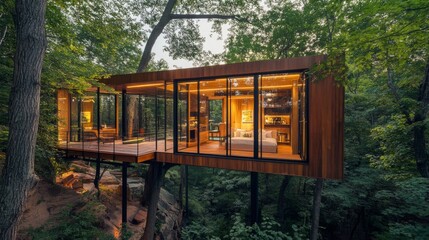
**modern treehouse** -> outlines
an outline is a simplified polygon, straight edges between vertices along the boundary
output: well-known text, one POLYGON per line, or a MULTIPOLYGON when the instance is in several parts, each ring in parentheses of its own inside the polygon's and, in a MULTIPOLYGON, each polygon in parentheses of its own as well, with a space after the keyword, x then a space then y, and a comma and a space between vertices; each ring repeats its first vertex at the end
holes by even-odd
POLYGON ((58 91, 59 141, 59 148, 65 151, 68 156, 129 163, 140 163, 152 161, 244 171, 303 176, 319 178, 341 179, 343 175, 343 137, 344 89, 336 83, 333 76, 318 80, 307 71, 315 65, 325 60, 325 56, 314 56, 267 61, 263 61, 184 69, 113 76, 100 81, 112 89, 89 88, 83 96, 72 95, 67 89, 58 91))

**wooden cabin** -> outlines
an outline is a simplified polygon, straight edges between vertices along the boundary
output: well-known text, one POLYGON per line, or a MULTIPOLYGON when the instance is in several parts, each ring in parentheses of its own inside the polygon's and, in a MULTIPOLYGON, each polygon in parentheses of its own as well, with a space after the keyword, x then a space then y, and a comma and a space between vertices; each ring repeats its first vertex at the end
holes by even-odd
POLYGON ((304 57, 213 66, 113 76, 100 81, 114 90, 109 90, 97 88, 89 89, 84 96, 75 96, 64 90, 58 91, 59 147, 69 156, 138 163, 153 161, 245 171, 335 179, 341 179, 343 175, 343 149, 344 89, 336 83, 333 76, 318 80, 309 73, 309 69, 325 60, 325 56, 304 57))

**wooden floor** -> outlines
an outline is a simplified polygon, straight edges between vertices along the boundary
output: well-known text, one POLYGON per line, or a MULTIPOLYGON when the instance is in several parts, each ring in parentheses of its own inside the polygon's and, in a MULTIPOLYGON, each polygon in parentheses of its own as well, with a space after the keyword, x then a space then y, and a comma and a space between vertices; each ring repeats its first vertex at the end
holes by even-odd
MULTIPOLYGON (((173 142, 168 140, 166 146, 164 140, 161 140, 156 143, 155 141, 130 144, 123 144, 121 140, 117 140, 109 143, 87 142, 72 142, 60 144, 58 148, 67 152, 74 156, 95 156, 101 154, 102 158, 108 160, 114 160, 130 162, 141 162, 153 160, 156 152, 162 152, 173 153, 173 142)), ((277 153, 262 152, 261 158, 284 160, 302 160, 298 154, 293 154, 290 145, 279 144, 277 148, 277 153)), ((225 146, 225 144, 221 144, 217 141, 209 141, 200 145, 200 154, 204 154, 222 156, 227 156, 225 146)), ((246 157, 253 158, 253 151, 242 151, 232 150, 228 156, 246 157)), ((179 148, 179 152, 188 153, 197 153, 197 146, 186 148, 179 148)))
MULTIPOLYGON (((290 145, 280 144, 277 147, 277 153, 262 152, 261 158, 273 159, 286 160, 301 160, 300 154, 292 154, 292 149, 290 145)), ((227 156, 225 144, 221 144, 217 141, 209 141, 200 145, 200 154, 206 154, 223 156, 227 156)), ((229 156, 246 157, 253 158, 253 151, 240 151, 231 149, 229 156)), ((197 147, 193 145, 193 147, 184 148, 186 147, 179 148, 179 152, 193 153, 197 153, 197 147)))
POLYGON ((117 141, 106 143, 98 143, 97 141, 89 142, 72 142, 64 143, 60 144, 58 148, 65 151, 70 156, 84 156, 91 157, 101 155, 101 158, 108 160, 113 160, 129 162, 142 162, 152 160, 155 158, 155 152, 173 152, 173 141, 168 141, 166 146, 164 140, 156 142, 154 141, 129 144, 123 144, 122 140, 115 140, 117 141))

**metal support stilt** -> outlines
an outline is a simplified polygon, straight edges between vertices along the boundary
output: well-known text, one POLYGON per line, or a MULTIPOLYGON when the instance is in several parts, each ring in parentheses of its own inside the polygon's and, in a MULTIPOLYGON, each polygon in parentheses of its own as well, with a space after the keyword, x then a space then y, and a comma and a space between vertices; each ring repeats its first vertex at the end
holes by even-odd
POLYGON ((122 223, 123 227, 126 226, 127 222, 127 173, 128 163, 124 162, 122 164, 122 223))
POLYGON ((251 217, 250 222, 253 226, 253 224, 258 222, 259 217, 258 200, 258 173, 256 172, 251 172, 251 204, 250 202, 251 217))
POLYGON ((188 178, 188 167, 186 164, 185 169, 185 223, 187 223, 188 219, 189 207, 189 203, 188 198, 189 200, 189 195, 188 178))

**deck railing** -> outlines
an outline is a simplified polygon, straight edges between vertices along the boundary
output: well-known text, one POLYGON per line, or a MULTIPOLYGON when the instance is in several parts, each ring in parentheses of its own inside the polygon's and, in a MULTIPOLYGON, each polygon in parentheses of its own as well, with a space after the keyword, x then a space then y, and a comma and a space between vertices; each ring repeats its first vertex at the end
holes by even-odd
POLYGON ((116 134, 102 134, 96 129, 92 129, 86 130, 61 131, 59 134, 60 137, 59 142, 59 148, 68 151, 79 152, 82 157, 94 156, 94 153, 101 153, 105 156, 111 156, 111 159, 105 159, 108 160, 116 160, 116 156, 120 155, 133 156, 137 157, 145 154, 152 153, 158 150, 162 152, 166 150, 165 138, 164 134, 158 134, 158 136, 153 132, 142 133, 138 131, 134 131, 128 136, 121 137, 116 134))

